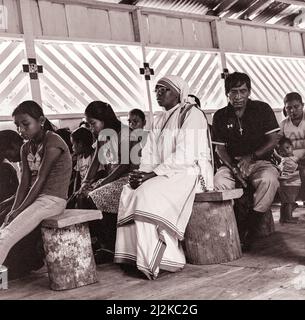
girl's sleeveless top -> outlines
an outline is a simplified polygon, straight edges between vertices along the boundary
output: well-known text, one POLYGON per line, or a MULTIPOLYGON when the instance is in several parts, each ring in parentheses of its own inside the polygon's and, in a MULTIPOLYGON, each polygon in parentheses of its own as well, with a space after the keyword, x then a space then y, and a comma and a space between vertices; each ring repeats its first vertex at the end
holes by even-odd
POLYGON ((46 135, 42 142, 38 147, 36 153, 32 152, 32 146, 33 146, 31 141, 26 142, 24 146, 24 152, 26 153, 27 157, 28 164, 31 172, 31 185, 36 181, 39 169, 43 160, 44 153, 46 148, 57 148, 61 150, 60 156, 54 164, 51 169, 48 176, 45 184, 41 192, 43 194, 55 196, 60 198, 67 199, 69 186, 72 170, 72 160, 70 152, 67 145, 60 136, 53 132, 47 131, 46 135))

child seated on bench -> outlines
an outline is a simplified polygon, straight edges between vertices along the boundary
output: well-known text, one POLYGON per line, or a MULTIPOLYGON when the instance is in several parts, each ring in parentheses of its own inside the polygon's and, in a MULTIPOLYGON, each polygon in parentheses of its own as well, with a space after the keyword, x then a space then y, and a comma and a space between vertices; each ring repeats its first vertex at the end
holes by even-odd
POLYGON ((290 138, 282 137, 279 142, 277 149, 277 157, 280 162, 278 166, 281 172, 279 179, 280 183, 279 193, 281 201, 280 218, 280 223, 296 223, 297 219, 292 217, 292 213, 295 208, 295 202, 298 194, 300 190, 301 182, 298 167, 298 158, 293 155, 293 146, 290 138))
MULTIPOLYGON (((71 139, 73 154, 76 158, 76 163, 74 167, 75 172, 73 192, 71 196, 67 202, 67 208, 70 209, 83 208, 87 208, 88 206, 85 199, 79 195, 78 191, 86 176, 93 160, 95 150, 93 146, 94 138, 90 130, 84 127, 80 127, 73 131, 71 135, 71 139)), ((94 181, 96 181, 104 177, 106 173, 101 164, 99 170, 95 176, 94 181)))
POLYGON ((63 212, 65 208, 72 167, 72 162, 70 153, 66 144, 58 135, 53 132, 53 128, 50 122, 45 118, 42 108, 35 101, 24 101, 15 109, 12 115, 18 131, 25 140, 29 140, 22 147, 21 151, 22 169, 22 174, 20 183, 12 209, 7 215, 3 224, 0 229, 0 265, 2 265, 12 247, 18 242, 32 231, 45 219, 59 214, 63 212))

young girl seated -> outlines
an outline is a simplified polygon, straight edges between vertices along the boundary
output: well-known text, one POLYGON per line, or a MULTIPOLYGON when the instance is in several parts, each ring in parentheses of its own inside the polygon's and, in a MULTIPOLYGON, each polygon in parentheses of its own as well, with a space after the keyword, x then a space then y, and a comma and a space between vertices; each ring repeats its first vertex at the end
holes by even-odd
POLYGON ((143 111, 139 109, 133 109, 129 112, 128 121, 129 125, 132 130, 139 129, 144 129, 146 122, 145 115, 143 111))
POLYGON ((103 220, 91 223, 91 235, 97 237, 101 245, 112 251, 114 250, 115 237, 116 233, 116 225, 117 215, 120 197, 123 186, 128 183, 128 173, 137 167, 131 164, 129 157, 129 150, 138 142, 130 138, 130 129, 119 121, 110 105, 104 102, 98 101, 94 101, 88 105, 85 111, 86 119, 90 126, 93 134, 97 140, 97 146, 92 163, 84 180, 80 189, 80 194, 84 197, 91 199, 96 207, 102 211, 103 215, 103 220), (105 178, 94 183, 95 177, 100 164, 104 165, 107 175, 105 178), (114 134, 110 139, 109 134, 114 134))
POLYGON ((76 157, 76 166, 74 167, 76 174, 74 182, 74 188, 73 192, 76 192, 79 188, 87 173, 93 160, 94 150, 92 146, 93 142, 93 137, 91 131, 83 127, 80 127, 73 131, 71 135, 71 140, 72 144, 73 152, 76 157))
POLYGON ((143 111, 139 109, 132 109, 129 113, 128 120, 129 126, 133 133, 139 143, 140 148, 138 153, 139 159, 141 156, 142 150, 144 147, 146 143, 149 131, 145 130, 144 128, 146 124, 146 120, 145 115, 143 111))
POLYGON ((60 214, 65 208, 72 166, 70 153, 66 144, 58 135, 51 131, 53 129, 50 123, 45 117, 41 108, 35 101, 24 101, 13 111, 13 116, 17 129, 23 138, 28 141, 21 148, 22 174, 20 183, 12 209, 6 217, 3 225, 0 230, 0 266, 4 262, 7 255, 12 247, 24 237, 32 231, 46 218, 60 214))
POLYGON ((295 207, 295 202, 298 194, 300 190, 301 182, 299 173, 298 168, 298 158, 293 155, 293 146, 290 138, 282 137, 279 142, 277 150, 277 157, 280 162, 278 166, 281 173, 279 178, 280 184, 279 192, 281 200, 280 219, 280 223, 296 223, 297 219, 292 217, 292 213, 295 207))

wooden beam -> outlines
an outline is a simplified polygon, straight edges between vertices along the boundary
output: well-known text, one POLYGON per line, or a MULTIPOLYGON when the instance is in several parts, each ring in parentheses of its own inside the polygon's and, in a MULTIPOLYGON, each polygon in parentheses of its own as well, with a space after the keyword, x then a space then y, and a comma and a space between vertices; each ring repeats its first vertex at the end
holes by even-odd
POLYGON ((238 3, 238 0, 226 0, 222 2, 221 2, 219 6, 214 10, 217 15, 221 14, 222 12, 227 10, 231 8, 237 1, 238 3))
POLYGON ((293 0, 279 0, 280 2, 285 3, 290 5, 294 5, 298 6, 305 7, 305 2, 301 1, 293 0))
POLYGON ((266 8, 258 15, 253 20, 259 23, 264 23, 266 22, 280 13, 289 7, 289 5, 285 3, 281 3, 277 1, 272 3, 266 8))
POLYGON ((110 9, 116 10, 127 11, 131 11, 137 9, 137 7, 132 5, 117 4, 113 3, 102 2, 94 0, 47 0, 53 3, 58 3, 68 5, 83 5, 89 8, 102 9, 107 9, 112 10, 110 9))
POLYGON ((137 0, 123 0, 118 3, 120 4, 135 5, 140 1, 137 0))
POLYGON ((195 196, 195 202, 200 202, 225 201, 240 198, 243 194, 243 189, 239 189, 225 190, 211 191, 199 193, 198 192, 195 196))
POLYGON ((242 13, 253 5, 257 0, 241 0, 234 4, 230 9, 222 18, 228 18, 234 14, 239 16, 243 14, 242 13))
POLYGON ((264 8, 268 7, 270 3, 272 3, 273 0, 266 0, 268 1, 262 0, 258 0, 258 1, 248 8, 240 17, 240 19, 242 19, 246 16, 248 16, 248 17, 258 11, 261 10, 261 11, 265 9, 264 8))
POLYGON ((77 224, 78 224, 90 221, 102 219, 102 214, 100 210, 92 210, 70 209, 66 209, 65 208, 64 213, 48 218, 42 222, 42 226, 44 227, 57 228, 62 228, 77 224))
MULTIPOLYGON (((32 9, 30 5, 30 0, 20 0, 18 3, 18 9, 22 25, 21 24, 23 32, 25 44, 26 54, 27 58, 32 58, 36 59, 36 54, 35 50, 34 37, 33 23, 32 14, 32 9)), ((30 79, 30 83, 32 98, 36 102, 41 105, 42 103, 40 87, 39 78, 37 79, 30 79)))
POLYGON ((298 13, 294 13, 287 16, 284 16, 284 17, 278 20, 276 24, 284 25, 293 26, 293 22, 294 20, 298 15, 298 13))

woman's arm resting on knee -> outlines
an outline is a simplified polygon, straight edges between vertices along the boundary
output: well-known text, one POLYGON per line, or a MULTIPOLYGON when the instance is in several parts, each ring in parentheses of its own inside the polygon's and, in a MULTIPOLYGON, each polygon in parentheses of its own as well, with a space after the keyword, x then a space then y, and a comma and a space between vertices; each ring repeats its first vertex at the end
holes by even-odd
POLYGON ((130 168, 130 164, 121 164, 113 170, 102 182, 99 186, 99 187, 107 184, 117 180, 123 176, 124 174, 129 172, 130 168))

